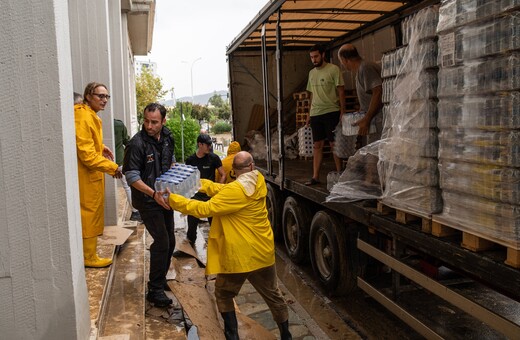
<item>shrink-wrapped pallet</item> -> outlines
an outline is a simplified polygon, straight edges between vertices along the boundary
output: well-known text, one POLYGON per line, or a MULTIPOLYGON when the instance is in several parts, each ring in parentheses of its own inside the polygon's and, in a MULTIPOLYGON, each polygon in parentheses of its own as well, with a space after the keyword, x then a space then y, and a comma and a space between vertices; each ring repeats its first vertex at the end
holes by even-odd
POLYGON ((390 77, 384 79, 383 94, 384 109, 386 117, 383 133, 384 139, 379 151, 379 166, 384 188, 382 195, 382 202, 397 208, 421 215, 431 215, 442 210, 442 202, 438 183, 437 156, 438 152, 437 119, 437 42, 434 38, 438 17, 438 6, 432 6, 403 21, 403 29, 408 45, 393 52, 387 53, 383 58, 383 75, 390 77), (385 70, 385 65, 390 68, 385 70))
POLYGON ((482 238, 517 249, 520 245, 520 130, 520 50, 520 13, 518 9, 520 1, 496 1, 450 0, 441 2, 438 30, 439 40, 439 100, 438 111, 439 145, 439 170, 444 208, 438 219, 444 224, 482 238))

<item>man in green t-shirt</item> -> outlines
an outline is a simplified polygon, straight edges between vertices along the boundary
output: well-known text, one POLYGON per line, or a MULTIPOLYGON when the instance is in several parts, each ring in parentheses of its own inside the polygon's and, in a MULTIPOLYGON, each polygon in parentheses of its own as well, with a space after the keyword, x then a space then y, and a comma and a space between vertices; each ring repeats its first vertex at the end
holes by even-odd
MULTIPOLYGON (((114 119, 114 128, 115 150, 115 160, 121 170, 122 166, 124 157, 124 149, 128 143, 130 139, 128 135, 127 129, 123 122, 118 119, 114 119)), ((121 181, 126 194, 127 200, 132 210, 130 220, 135 221, 142 222, 141 215, 140 217, 139 211, 132 206, 131 190, 127 183, 125 176, 122 176, 121 181)))
MULTIPOLYGON (((313 173, 312 178, 304 185, 312 185, 320 183, 319 179, 319 175, 323 154, 324 139, 328 140, 332 151, 334 147, 334 131, 345 111, 344 80, 339 67, 325 61, 325 47, 319 44, 314 46, 310 50, 310 57, 314 67, 309 73, 307 89, 311 94, 311 106, 309 115, 307 117, 307 124, 311 126, 313 138, 313 173)), ((332 152, 337 172, 341 171, 341 159, 332 152)))

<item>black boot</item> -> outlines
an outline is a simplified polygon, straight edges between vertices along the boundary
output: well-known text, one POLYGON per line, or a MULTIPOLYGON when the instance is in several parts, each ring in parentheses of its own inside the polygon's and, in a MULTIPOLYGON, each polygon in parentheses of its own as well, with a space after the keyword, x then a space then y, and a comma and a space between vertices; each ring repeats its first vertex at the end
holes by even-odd
POLYGON ((292 336, 289 330, 289 324, 288 320, 284 322, 278 324, 278 327, 280 331, 280 339, 283 340, 292 340, 292 336))
POLYGON ((226 340, 239 340, 238 329, 238 324, 235 311, 231 311, 233 312, 225 312, 221 313, 221 315, 224 321, 225 329, 224 331, 226 340))
POLYGON ((174 302, 169 298, 168 298, 164 291, 165 290, 149 290, 146 297, 149 302, 154 304, 154 306, 159 307, 165 307, 172 304, 174 302))

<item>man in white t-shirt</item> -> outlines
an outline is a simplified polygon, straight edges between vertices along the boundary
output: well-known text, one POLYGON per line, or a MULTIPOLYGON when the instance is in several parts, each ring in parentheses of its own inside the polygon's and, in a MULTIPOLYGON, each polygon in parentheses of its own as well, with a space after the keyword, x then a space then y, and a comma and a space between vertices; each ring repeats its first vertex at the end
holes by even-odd
POLYGON ((365 61, 359 54, 355 46, 351 44, 343 44, 337 53, 342 64, 347 70, 356 74, 356 90, 360 105, 360 111, 365 112, 365 117, 352 124, 359 127, 358 135, 363 136, 368 136, 368 143, 378 140, 381 136, 382 128, 382 116, 381 112, 382 104, 382 90, 381 67, 377 64, 373 62, 365 61), (376 133, 369 135, 369 131, 371 123, 375 123, 376 127, 376 133))

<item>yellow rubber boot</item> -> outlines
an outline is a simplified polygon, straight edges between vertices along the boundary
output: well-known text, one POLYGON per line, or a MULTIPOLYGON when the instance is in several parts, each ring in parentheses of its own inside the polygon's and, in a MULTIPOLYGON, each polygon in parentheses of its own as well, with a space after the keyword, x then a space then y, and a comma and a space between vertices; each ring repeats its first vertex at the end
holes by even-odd
POLYGON ((85 267, 90 267, 99 268, 106 267, 112 264, 112 260, 109 258, 100 258, 97 254, 97 237, 90 238, 83 238, 83 242, 84 262, 85 267))

